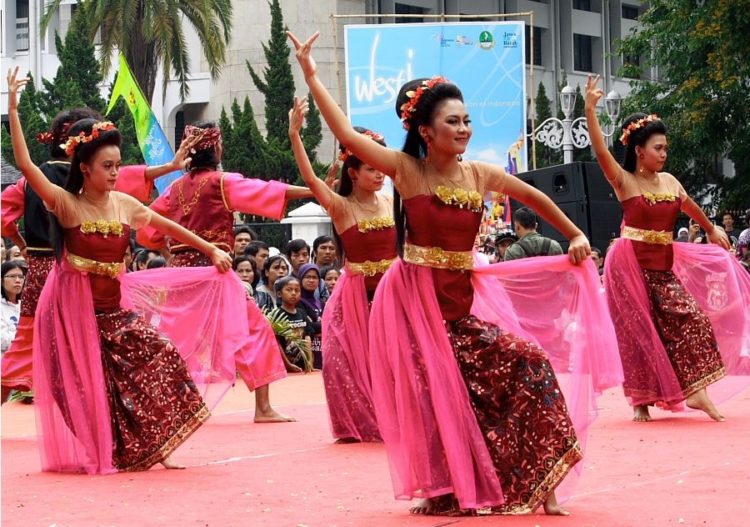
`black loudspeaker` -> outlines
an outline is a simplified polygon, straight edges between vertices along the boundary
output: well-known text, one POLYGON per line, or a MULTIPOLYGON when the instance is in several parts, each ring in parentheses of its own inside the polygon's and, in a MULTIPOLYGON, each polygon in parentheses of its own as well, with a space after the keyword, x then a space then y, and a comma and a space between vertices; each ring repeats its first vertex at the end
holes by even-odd
MULTIPOLYGON (((578 162, 549 167, 519 174, 517 177, 549 196, 570 220, 586 234, 592 246, 605 252, 611 239, 618 236, 622 215, 621 208, 613 190, 607 181, 597 163, 589 162, 578 162)), ((540 225, 538 231, 542 234, 560 242, 564 249, 567 249, 567 240, 545 221, 540 218, 540 225)), ((519 202, 512 200, 511 207, 513 211, 522 206, 519 202)))

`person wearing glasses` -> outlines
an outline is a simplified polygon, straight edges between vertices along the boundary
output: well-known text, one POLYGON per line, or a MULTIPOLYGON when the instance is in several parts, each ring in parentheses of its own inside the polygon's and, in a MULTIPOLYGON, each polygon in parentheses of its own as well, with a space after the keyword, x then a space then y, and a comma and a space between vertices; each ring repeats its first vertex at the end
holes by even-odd
POLYGON ((1 337, 0 348, 3 354, 8 349, 15 336, 20 317, 21 295, 25 281, 26 267, 23 261, 17 260, 12 260, 2 264, 2 299, 0 302, 0 325, 1 337))

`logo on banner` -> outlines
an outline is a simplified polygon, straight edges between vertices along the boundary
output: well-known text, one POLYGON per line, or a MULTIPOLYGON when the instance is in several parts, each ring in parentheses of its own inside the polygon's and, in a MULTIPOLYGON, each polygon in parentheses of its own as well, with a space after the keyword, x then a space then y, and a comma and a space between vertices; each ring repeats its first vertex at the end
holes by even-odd
POLYGON ((494 47, 495 42, 493 36, 491 32, 485 30, 480 33, 479 38, 479 46, 481 49, 488 50, 494 47))

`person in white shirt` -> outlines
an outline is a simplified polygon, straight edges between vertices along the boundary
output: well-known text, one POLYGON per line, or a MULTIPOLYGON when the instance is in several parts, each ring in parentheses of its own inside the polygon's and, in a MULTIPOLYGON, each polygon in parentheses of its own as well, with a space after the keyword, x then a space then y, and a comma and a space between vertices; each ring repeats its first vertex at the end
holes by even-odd
POLYGON ((2 299, 0 302, 0 348, 2 352, 6 351, 15 337, 17 327, 20 316, 20 297, 25 282, 26 268, 23 261, 17 260, 12 260, 2 264, 2 299))

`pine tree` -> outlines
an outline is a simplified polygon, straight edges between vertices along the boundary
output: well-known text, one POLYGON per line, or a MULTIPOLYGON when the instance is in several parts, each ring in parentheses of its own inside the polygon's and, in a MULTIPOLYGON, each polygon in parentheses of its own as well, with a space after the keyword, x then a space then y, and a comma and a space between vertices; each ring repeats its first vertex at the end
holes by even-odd
MULTIPOLYGON (((547 97, 545 85, 540 81, 535 101, 535 111, 536 119, 535 123, 538 128, 546 119, 552 117, 551 108, 551 100, 547 97)), ((536 142, 536 156, 537 158, 536 167, 541 168, 558 164, 562 162, 562 155, 560 151, 548 147, 540 142, 536 142)))
POLYGON ((288 136, 288 111, 292 107, 295 89, 291 66, 289 60, 290 48, 288 44, 279 0, 272 0, 269 4, 271 11, 271 35, 267 44, 262 44, 267 65, 263 73, 263 79, 256 73, 249 61, 245 61, 255 86, 265 95, 266 137, 269 143, 275 141, 280 149, 287 150, 290 144, 288 136))
POLYGON ((58 57, 61 63, 52 82, 43 79, 43 84, 46 92, 42 96, 44 103, 43 111, 51 120, 60 110, 84 106, 103 112, 106 105, 100 94, 99 85, 104 81, 99 64, 95 56, 95 48, 87 20, 87 3, 81 3, 73 18, 64 42, 57 33, 55 37, 55 44, 58 57))
POLYGON ((322 125, 320 113, 317 108, 311 94, 308 94, 308 98, 309 110, 306 119, 306 124, 301 133, 302 140, 307 154, 311 162, 315 164, 317 160, 316 149, 320 144, 322 140, 322 125))
MULTIPOLYGON (((49 159, 49 150, 47 145, 39 143, 36 139, 37 134, 48 131, 48 124, 41 113, 40 107, 42 103, 40 93, 36 90, 32 74, 28 73, 30 81, 20 95, 18 103, 18 111, 23 129, 24 135, 31 157, 35 164, 39 165, 49 159)), ((8 137, 4 137, 2 143, 2 155, 7 162, 16 165, 11 143, 8 137)))

